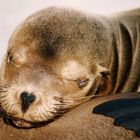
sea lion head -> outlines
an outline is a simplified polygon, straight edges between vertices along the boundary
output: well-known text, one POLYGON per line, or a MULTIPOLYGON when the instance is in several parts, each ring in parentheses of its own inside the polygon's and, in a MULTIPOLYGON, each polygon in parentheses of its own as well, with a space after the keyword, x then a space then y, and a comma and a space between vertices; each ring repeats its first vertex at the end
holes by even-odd
MULTIPOLYGON (((98 40, 100 40, 100 46, 106 45, 106 36, 99 31, 104 27, 96 22, 92 23, 92 18, 85 15, 85 14, 72 10, 57 8, 49 8, 38 12, 29 17, 17 27, 9 41, 7 53, 3 61, 0 72, 1 72, 0 83, 0 99, 1 107, 6 117, 10 118, 15 125, 19 127, 31 127, 41 122, 46 122, 59 116, 71 108, 93 97, 89 94, 92 89, 92 93, 96 93, 98 87, 92 88, 95 83, 96 78, 107 71, 107 70, 98 64, 101 62, 108 61, 102 58, 102 53, 97 53, 98 49, 98 40), (94 29, 94 33, 90 31, 94 29)), ((106 57, 108 52, 104 47, 101 52, 106 50, 106 57)))

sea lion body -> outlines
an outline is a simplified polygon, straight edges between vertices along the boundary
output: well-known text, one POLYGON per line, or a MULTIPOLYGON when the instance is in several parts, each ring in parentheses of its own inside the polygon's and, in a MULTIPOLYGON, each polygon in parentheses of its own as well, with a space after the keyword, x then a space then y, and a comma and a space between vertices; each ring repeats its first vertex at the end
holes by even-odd
POLYGON ((139 63, 140 53, 140 21, 139 16, 140 18, 140 9, 135 9, 137 10, 134 10, 123 13, 118 14, 118 15, 113 17, 113 19, 115 22, 116 23, 112 25, 115 27, 114 32, 114 39, 115 37, 112 47, 113 45, 113 51, 115 56, 111 58, 114 58, 114 62, 111 64, 115 66, 112 67, 112 78, 115 84, 114 87, 114 93, 116 92, 120 92, 135 91, 138 89, 140 78, 140 67, 138 63, 139 63))
POLYGON ((106 17, 94 15, 95 16, 88 15, 81 12, 69 9, 51 7, 36 13, 29 17, 23 22, 17 28, 10 39, 8 46, 8 50, 1 67, 1 90, 0 99, 1 107, 4 113, 4 116, 10 118, 18 127, 29 127, 34 126, 40 122, 46 122, 54 119, 73 107, 92 98, 97 94, 101 95, 115 93, 119 92, 134 91, 138 90, 139 83, 140 65, 139 67, 140 47, 140 14, 139 9, 119 14, 112 17, 106 17))

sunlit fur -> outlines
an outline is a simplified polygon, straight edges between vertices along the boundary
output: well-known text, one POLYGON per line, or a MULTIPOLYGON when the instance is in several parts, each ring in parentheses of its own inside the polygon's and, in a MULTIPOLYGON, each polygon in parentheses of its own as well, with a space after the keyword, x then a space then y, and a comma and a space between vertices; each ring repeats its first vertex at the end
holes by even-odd
POLYGON ((89 15, 75 10, 63 8, 50 7, 34 14, 29 17, 18 26, 9 41, 7 51, 0 70, 0 98, 1 110, 4 116, 11 119, 18 127, 29 127, 33 125, 32 123, 46 122, 52 120, 66 112, 70 109, 96 96, 120 92, 137 91, 140 79, 140 66, 139 62, 140 58, 140 20, 139 9, 126 12, 110 17, 105 17, 97 15, 89 15), (35 96, 35 100, 30 104, 25 113, 22 109, 22 103, 21 96, 22 92, 26 92, 35 96))

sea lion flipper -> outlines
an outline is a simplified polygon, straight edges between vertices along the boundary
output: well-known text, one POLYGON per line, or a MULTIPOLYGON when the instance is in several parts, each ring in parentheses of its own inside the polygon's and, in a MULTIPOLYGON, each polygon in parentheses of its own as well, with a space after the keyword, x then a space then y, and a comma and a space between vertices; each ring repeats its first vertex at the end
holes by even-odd
POLYGON ((102 114, 107 116, 112 117, 116 120, 114 120, 114 125, 121 126, 122 126, 128 129, 133 130, 136 134, 136 135, 140 137, 140 98, 134 98, 130 99, 119 99, 111 101, 106 102, 97 106, 93 109, 93 113, 98 114, 102 114))

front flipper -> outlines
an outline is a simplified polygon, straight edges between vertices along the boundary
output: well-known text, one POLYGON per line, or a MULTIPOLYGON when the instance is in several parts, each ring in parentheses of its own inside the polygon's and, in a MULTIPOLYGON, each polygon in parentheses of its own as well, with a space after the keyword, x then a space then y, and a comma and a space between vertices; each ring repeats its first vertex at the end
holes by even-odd
POLYGON ((97 106, 93 109, 93 113, 96 114, 102 114, 109 117, 113 117, 115 120, 113 125, 122 126, 128 129, 133 130, 136 134, 136 135, 140 137, 140 98, 134 98, 132 99, 119 99, 106 102, 97 106))

